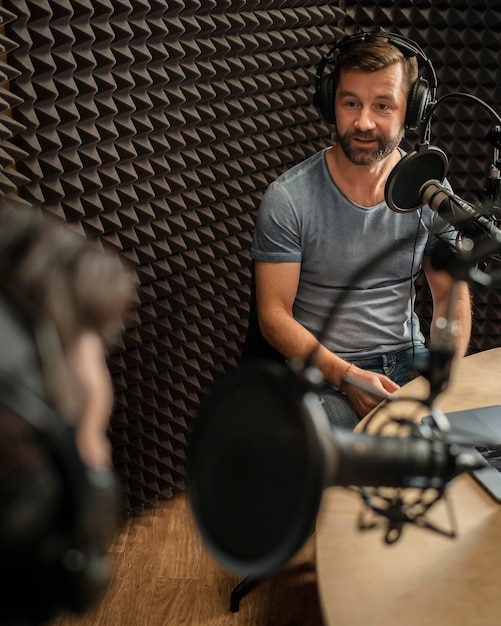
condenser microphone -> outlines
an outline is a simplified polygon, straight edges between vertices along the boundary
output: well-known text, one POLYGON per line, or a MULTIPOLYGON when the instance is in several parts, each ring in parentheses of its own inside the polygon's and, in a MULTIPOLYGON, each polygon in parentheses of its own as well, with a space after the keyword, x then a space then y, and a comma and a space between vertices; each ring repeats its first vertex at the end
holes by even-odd
POLYGON ((391 171, 385 186, 385 200, 391 210, 401 213, 406 213, 414 211, 422 207, 423 203, 420 192, 422 186, 426 181, 433 180, 443 181, 447 172, 448 160, 444 152, 439 149, 424 142, 417 145, 415 151, 404 156, 391 171))
POLYGON ((330 454, 335 458, 334 471, 330 478, 329 484, 339 486, 349 486, 419 488, 435 487, 441 488, 455 476, 465 471, 471 471, 473 459, 469 452, 460 451, 441 441, 433 441, 417 437, 379 436, 338 429, 333 432, 330 444, 330 454))
POLYGON ((187 493, 196 524, 208 549, 223 566, 238 573, 264 577, 281 568, 299 549, 313 530, 323 490, 329 486, 443 487, 458 473, 478 469, 478 462, 470 451, 435 440, 418 437, 385 437, 331 428, 315 391, 315 383, 321 380, 319 372, 313 368, 293 371, 290 366, 269 361, 253 361, 244 364, 217 384, 201 404, 187 450, 187 493))
POLYGON ((487 218, 477 211, 475 207, 462 199, 443 186, 438 180, 428 180, 420 187, 419 194, 423 204, 427 204, 433 211, 437 213, 446 221, 464 234, 471 237, 475 237, 482 234, 491 236, 495 238, 501 243, 501 232, 492 221, 487 218))

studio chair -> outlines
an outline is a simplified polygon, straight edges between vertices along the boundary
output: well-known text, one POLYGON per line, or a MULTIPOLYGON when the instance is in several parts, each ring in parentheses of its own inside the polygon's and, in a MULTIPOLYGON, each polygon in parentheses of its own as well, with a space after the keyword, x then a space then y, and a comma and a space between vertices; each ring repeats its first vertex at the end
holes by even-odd
MULTIPOLYGON (((270 360, 278 362, 285 363, 285 357, 266 341, 261 332, 258 319, 256 298, 254 260, 252 261, 251 272, 251 287, 248 326, 240 361, 255 359, 264 360, 270 360)), ((234 613, 239 611, 241 599, 255 588, 264 578, 249 575, 242 580, 232 591, 230 599, 230 610, 234 613)))
POLYGON ((257 310, 255 282, 255 268, 254 261, 252 261, 251 272, 251 282, 250 303, 248 323, 248 327, 241 356, 241 360, 253 359, 270 360, 285 363, 285 357, 266 341, 261 332, 258 319, 257 310))

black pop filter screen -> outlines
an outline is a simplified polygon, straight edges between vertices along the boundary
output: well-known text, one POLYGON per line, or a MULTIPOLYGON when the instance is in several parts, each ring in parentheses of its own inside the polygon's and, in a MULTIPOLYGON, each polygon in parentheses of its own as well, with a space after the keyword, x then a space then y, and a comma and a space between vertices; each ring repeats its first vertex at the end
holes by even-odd
POLYGON ((391 171, 385 186, 385 200, 392 211, 404 213, 414 211, 425 204, 421 198, 420 190, 424 183, 430 180, 436 180, 443 181, 447 171, 448 161, 444 151, 424 143, 418 146, 417 151, 412 152, 403 157, 391 171))
POLYGON ((285 365, 268 362, 245 366, 230 375, 217 386, 202 404, 193 430, 187 457, 188 497, 202 537, 216 558, 229 569, 262 576, 271 573, 287 562, 301 546, 312 529, 323 489, 323 453, 312 415, 316 411, 312 394, 302 393, 296 380, 285 365))

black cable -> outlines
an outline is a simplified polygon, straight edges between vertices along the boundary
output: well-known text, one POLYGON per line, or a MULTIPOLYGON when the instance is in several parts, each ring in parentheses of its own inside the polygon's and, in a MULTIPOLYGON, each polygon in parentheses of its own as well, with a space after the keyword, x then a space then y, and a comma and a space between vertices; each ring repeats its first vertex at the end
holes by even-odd
POLYGON ((342 306, 355 287, 365 275, 370 268, 380 263, 394 249, 394 240, 390 245, 386 247, 376 255, 370 258, 368 262, 364 264, 356 271, 352 275, 348 282, 348 287, 343 290, 335 299, 327 316, 317 336, 317 343, 305 360, 305 367, 313 366, 317 352, 327 336, 328 332, 332 325, 334 320, 342 306))
MULTIPOLYGON (((419 210, 419 217, 417 223, 417 229, 415 234, 412 254, 410 278, 410 287, 409 296, 411 304, 410 328, 411 334, 412 350, 413 360, 415 357, 414 325, 415 302, 416 290, 414 278, 414 266, 417 243, 419 236, 421 226, 422 212, 422 206, 419 210)), ((419 269, 417 273, 419 274, 419 269)))
MULTIPOLYGON (((305 360, 305 367, 314 366, 315 357, 320 347, 324 342, 338 312, 359 282, 366 274, 370 268, 378 265, 383 261, 394 248, 395 243, 393 240, 389 245, 372 257, 356 271, 352 275, 348 281, 348 285, 335 299, 329 312, 316 338, 317 343, 305 360)), ((413 255, 410 280, 412 286, 413 280, 413 268, 415 259, 413 255)), ((418 227, 419 232, 420 222, 419 220, 418 227)))

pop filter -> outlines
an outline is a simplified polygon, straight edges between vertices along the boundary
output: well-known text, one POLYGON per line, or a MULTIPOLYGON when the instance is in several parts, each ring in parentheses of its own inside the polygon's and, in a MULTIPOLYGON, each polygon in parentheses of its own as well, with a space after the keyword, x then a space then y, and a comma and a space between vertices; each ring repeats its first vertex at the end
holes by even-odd
POLYGON ((391 171, 385 186, 385 199, 390 209, 396 212, 403 213, 415 211, 425 204, 421 197, 420 190, 424 183, 430 180, 438 180, 443 183, 447 170, 448 160, 443 151, 426 143, 421 143, 416 146, 416 150, 403 157, 391 171))
POLYGON ((205 544, 221 564, 232 571, 264 577, 281 568, 298 551, 313 529, 324 486, 325 453, 321 433, 329 434, 329 425, 317 397, 290 367, 269 361, 254 361, 244 364, 217 384, 201 404, 187 453, 187 492, 193 514, 205 544))
MULTIPOLYGON (((444 490, 449 481, 458 474, 484 467, 468 449, 466 453, 459 445, 420 436, 402 437, 375 436, 343 429, 331 429, 315 389, 322 376, 318 370, 274 362, 253 360, 243 364, 217 384, 201 404, 187 451, 187 494, 192 513, 204 543, 216 559, 227 569, 259 579, 270 575, 285 565, 297 552, 313 530, 323 491, 327 486, 376 486, 444 490)), ((373 511, 388 518, 389 528, 401 528, 404 522, 416 523, 414 512, 407 515, 403 502, 397 518, 378 507, 373 511)), ((400 502, 399 497, 391 497, 391 503, 400 502)))

